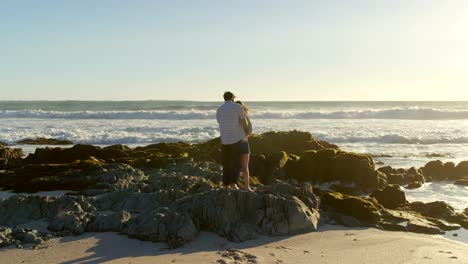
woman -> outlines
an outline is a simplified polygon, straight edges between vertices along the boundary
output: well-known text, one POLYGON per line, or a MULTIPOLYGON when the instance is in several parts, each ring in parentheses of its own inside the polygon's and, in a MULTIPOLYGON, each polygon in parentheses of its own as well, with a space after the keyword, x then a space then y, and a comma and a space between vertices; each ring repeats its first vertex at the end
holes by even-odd
POLYGON ((254 191, 250 188, 249 177, 250 179, 249 170, 250 146, 249 147, 248 139, 249 136, 252 132, 252 124, 248 116, 249 112, 249 110, 245 104, 241 101, 236 101, 236 103, 240 104, 243 108, 246 114, 246 119, 248 123, 248 126, 249 130, 247 135, 244 141, 242 141, 241 148, 241 170, 243 178, 244 185, 244 189, 247 191, 254 191))

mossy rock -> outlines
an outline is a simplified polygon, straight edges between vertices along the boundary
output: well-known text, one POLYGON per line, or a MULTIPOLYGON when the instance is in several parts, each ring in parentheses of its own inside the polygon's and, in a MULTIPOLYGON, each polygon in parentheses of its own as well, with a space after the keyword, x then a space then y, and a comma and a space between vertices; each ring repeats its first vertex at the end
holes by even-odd
POLYGON ((249 139, 250 146, 253 153, 263 154, 267 155, 284 151, 290 154, 294 154, 299 155, 303 153, 308 150, 319 150, 327 148, 327 147, 338 148, 337 146, 329 144, 325 142, 319 141, 313 138, 311 134, 307 132, 295 131, 289 131, 285 132, 267 132, 262 134, 256 135, 252 135, 249 139))
POLYGON ((7 159, 21 159, 24 155, 24 153, 22 149, 20 148, 13 148, 4 147, 0 148, 0 158, 7 159))
POLYGON ((280 178, 284 178, 286 174, 284 169, 289 159, 287 153, 283 151, 279 151, 281 152, 270 154, 271 155, 252 154, 250 158, 249 169, 251 175, 257 176, 261 183, 266 184, 270 184, 276 179, 280 178))
MULTIPOLYGON (((158 154, 162 153, 174 156, 188 155, 188 153, 195 147, 187 143, 181 142, 176 142, 174 143, 159 143, 146 146, 142 147, 138 147, 133 150, 132 152, 143 152, 149 154, 158 154)), ((133 156, 133 153, 130 155, 133 156)))
POLYGON ((21 140, 15 143, 18 143, 16 144, 35 145, 71 145, 75 144, 71 141, 67 140, 63 140, 51 138, 47 138, 40 137, 36 138, 33 138, 21 140))
POLYGON ((375 166, 371 157, 367 155, 341 151, 334 149, 324 149, 317 151, 307 151, 297 160, 289 161, 286 166, 286 173, 287 177, 309 182, 318 183, 339 181, 343 184, 354 184, 358 188, 365 190, 373 190, 385 185, 385 175, 375 170, 375 166))
POLYGON ((381 217, 381 210, 380 205, 370 199, 368 199, 361 197, 346 195, 340 193, 334 192, 324 192, 322 195, 322 205, 328 210, 332 210, 336 212, 351 216, 366 224, 377 224, 381 217))

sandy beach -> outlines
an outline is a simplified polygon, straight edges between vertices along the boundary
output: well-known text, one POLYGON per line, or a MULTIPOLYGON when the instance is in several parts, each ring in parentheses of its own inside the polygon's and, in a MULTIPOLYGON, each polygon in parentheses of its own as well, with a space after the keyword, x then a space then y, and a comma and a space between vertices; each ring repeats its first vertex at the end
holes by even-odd
POLYGON ((35 249, 29 248, 22 249, 10 248, 0 250, 0 263, 6 264, 21 263, 171 263, 329 263, 361 263, 422 263, 426 264, 445 263, 468 263, 468 245, 448 240, 440 236, 432 236, 409 233, 382 231, 375 229, 353 229, 337 226, 325 226, 322 231, 295 236, 281 237, 261 237, 257 239, 241 243, 233 243, 210 232, 203 232, 192 242, 178 249, 170 250, 162 243, 143 242, 138 240, 129 239, 125 236, 114 233, 87 233, 81 236, 51 239, 35 249))

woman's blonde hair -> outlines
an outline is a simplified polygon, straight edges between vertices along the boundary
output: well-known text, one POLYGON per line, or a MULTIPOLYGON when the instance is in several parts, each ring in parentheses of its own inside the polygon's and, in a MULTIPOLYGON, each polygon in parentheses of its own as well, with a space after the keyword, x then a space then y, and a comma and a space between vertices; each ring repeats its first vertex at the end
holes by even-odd
POLYGON ((241 101, 236 101, 236 103, 241 105, 247 115, 249 112, 249 108, 241 101))

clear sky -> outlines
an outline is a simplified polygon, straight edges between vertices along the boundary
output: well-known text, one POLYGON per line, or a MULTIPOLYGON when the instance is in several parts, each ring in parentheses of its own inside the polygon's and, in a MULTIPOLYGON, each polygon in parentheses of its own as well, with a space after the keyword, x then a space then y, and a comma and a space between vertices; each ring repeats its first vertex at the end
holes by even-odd
POLYGON ((145 1, 91 0, 70 1, 26 0, 1 0, 0 5, 0 100, 15 99, 76 100, 219 100, 223 91, 232 89, 241 99, 250 100, 468 100, 468 0, 325 0, 321 1, 277 0, 196 1, 190 0, 145 1))

